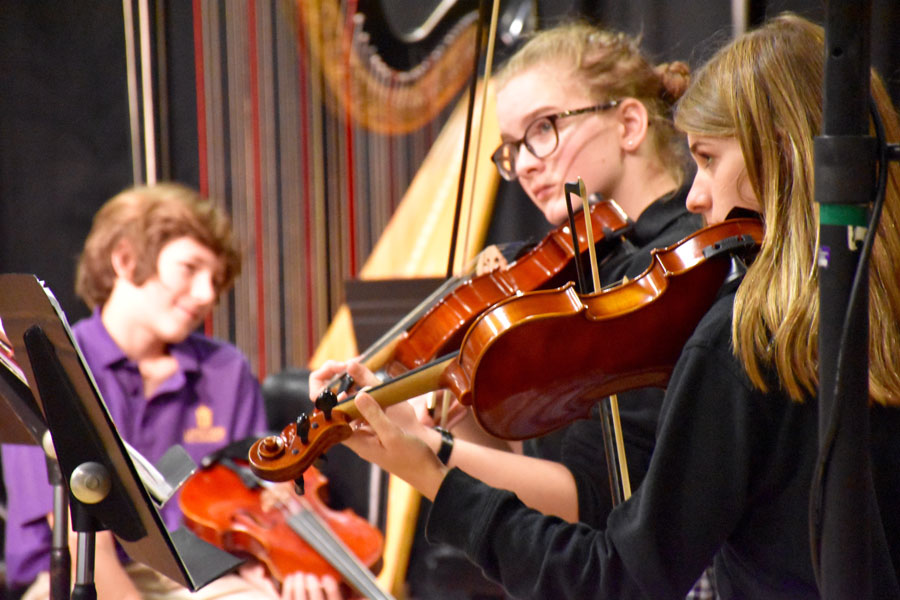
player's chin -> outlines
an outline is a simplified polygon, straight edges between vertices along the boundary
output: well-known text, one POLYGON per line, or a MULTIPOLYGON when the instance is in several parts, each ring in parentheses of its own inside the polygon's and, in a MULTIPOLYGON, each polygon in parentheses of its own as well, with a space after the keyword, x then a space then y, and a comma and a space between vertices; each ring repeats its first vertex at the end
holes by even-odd
MULTIPOLYGON (((563 198, 546 203, 543 208, 542 211, 546 219, 551 225, 556 226, 563 224, 568 218, 568 210, 566 202, 563 198)), ((573 208, 577 213, 578 207, 573 206, 573 208)))

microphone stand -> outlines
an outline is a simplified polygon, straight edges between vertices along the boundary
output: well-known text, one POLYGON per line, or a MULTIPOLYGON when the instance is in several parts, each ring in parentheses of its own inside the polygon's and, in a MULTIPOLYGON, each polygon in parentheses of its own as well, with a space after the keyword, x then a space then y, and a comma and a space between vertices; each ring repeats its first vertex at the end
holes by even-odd
MULTIPOLYGON (((878 222, 870 222, 869 207, 876 188, 876 168, 880 148, 869 132, 871 0, 840 2, 832 0, 826 6, 823 134, 815 139, 815 200, 820 204, 819 229, 819 454, 810 501, 810 526, 812 561, 822 599, 858 598, 865 599, 885 593, 882 587, 875 593, 876 581, 885 586, 884 538, 875 496, 871 462, 868 396, 868 264, 862 253, 866 233, 874 237, 878 222)), ((897 590, 896 578, 886 583, 888 589, 897 590)))

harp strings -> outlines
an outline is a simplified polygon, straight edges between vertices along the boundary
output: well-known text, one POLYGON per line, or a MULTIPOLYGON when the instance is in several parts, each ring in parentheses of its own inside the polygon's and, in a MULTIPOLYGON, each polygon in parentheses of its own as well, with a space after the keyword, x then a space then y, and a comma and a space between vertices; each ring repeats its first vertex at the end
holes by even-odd
MULTIPOLYGON (((198 108, 201 190, 221 203, 229 213, 246 260, 233 292, 221 301, 212 318, 212 334, 235 342, 249 357, 260 378, 291 365, 307 365, 344 297, 344 281, 357 275, 388 224, 453 107, 439 95, 440 81, 434 68, 402 73, 383 65, 362 29, 366 18, 355 12, 355 3, 318 0, 245 0, 227 5, 210 0, 194 0, 198 108), (410 122, 411 113, 422 122, 410 122)), ((450 53, 467 29, 460 25, 442 50, 450 53)), ((469 65, 463 56, 444 62, 469 65)))

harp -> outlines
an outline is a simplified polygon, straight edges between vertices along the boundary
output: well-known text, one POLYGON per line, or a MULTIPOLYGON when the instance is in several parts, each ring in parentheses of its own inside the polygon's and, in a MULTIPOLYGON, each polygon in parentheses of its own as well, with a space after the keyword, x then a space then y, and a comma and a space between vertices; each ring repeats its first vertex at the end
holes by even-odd
MULTIPOLYGON (((450 115, 360 273, 361 278, 433 277, 446 274, 452 219, 461 164, 467 164, 462 214, 469 215, 466 235, 456 262, 457 268, 482 247, 499 178, 487 158, 500 139, 493 104, 484 103, 484 114, 475 115, 472 122, 482 122, 488 129, 478 138, 482 148, 468 147, 468 161, 462 160, 466 108, 461 101, 450 115)), ((361 29, 365 17, 354 18, 352 42, 359 45, 349 73, 338 64, 322 61, 327 80, 336 97, 342 98, 344 110, 373 131, 403 131, 422 126, 422 119, 432 120, 472 73, 462 67, 474 64, 476 12, 466 11, 463 2, 443 1, 419 4, 424 10, 421 22, 393 20, 383 13, 388 28, 404 42, 417 43, 434 33, 439 18, 457 14, 456 24, 446 28, 447 41, 439 45, 444 54, 432 51, 424 63, 402 74, 386 66, 370 44, 371 37, 361 29), (350 93, 356 85, 346 83, 348 76, 370 92, 350 93), (387 106, 395 102, 389 117, 370 105, 387 106)), ((390 476, 386 517, 384 564, 378 582, 393 594, 402 595, 420 500, 417 492, 397 477, 390 476)), ((349 311, 344 305, 337 313, 311 361, 312 367, 329 358, 349 358, 360 353, 353 337, 349 311)), ((338 56, 333 40, 331 51, 321 47, 320 56, 338 56)), ((519 6, 519 21, 531 13, 522 11, 519 6)))
MULTIPOLYGON (((245 0, 233 3, 193 0, 192 9, 200 189, 228 209, 247 258, 234 290, 215 310, 210 332, 234 342, 247 353, 260 378, 292 365, 315 365, 324 358, 347 358, 357 353, 347 312, 342 304, 346 279, 444 276, 451 221, 445 217, 455 191, 462 154, 462 92, 473 73, 477 4, 476 0, 245 0)), ((471 234, 457 253, 460 261, 480 248, 490 217, 496 180, 491 164, 483 162, 463 214, 472 213, 471 234)), ((507 39, 534 26, 533 0, 504 1, 500 22, 507 39)), ((497 141, 496 132, 484 131, 482 144, 492 150, 497 141)))

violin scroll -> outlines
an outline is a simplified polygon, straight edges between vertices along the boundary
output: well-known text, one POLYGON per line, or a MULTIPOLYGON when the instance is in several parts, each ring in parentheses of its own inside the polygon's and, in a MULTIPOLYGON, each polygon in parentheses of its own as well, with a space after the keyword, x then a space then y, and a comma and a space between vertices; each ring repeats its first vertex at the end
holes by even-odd
MULTIPOLYGON (((346 439, 352 434, 351 421, 353 417, 341 410, 329 409, 330 418, 326 418, 326 411, 316 410, 310 415, 303 414, 297 421, 286 426, 280 434, 266 436, 254 442, 249 451, 249 458, 252 471, 263 480, 278 481, 302 480, 303 474, 326 450, 346 439)), ((303 487, 298 482, 299 492, 303 487)))
MULTIPOLYGON (((316 402, 317 408, 308 415, 301 415, 297 422, 286 426, 279 435, 271 435, 255 441, 249 452, 251 470, 262 479, 272 481, 286 481, 299 479, 307 468, 328 449, 346 439, 352 434, 351 422, 361 416, 352 397, 334 406, 331 401, 320 397, 316 402)), ((445 387, 445 383, 442 378, 448 366, 456 357, 455 352, 408 372, 380 385, 365 389, 383 407, 445 387)))

